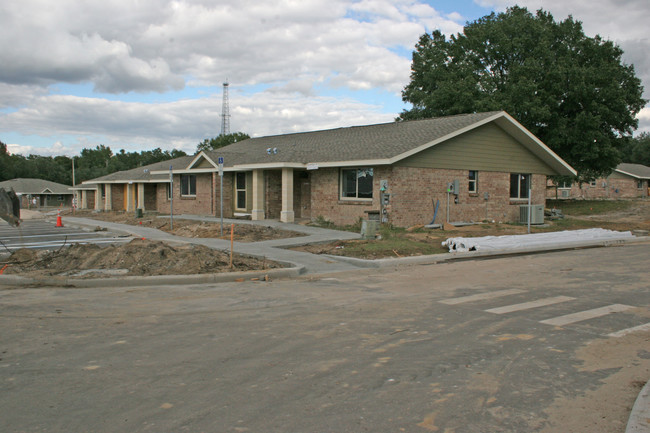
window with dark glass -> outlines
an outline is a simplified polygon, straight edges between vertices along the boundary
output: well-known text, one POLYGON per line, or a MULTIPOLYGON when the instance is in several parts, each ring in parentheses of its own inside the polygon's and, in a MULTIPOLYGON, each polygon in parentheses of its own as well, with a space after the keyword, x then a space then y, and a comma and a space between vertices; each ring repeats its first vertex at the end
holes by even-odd
POLYGON ((372 199, 373 195, 373 168, 356 168, 352 169, 341 169, 341 188, 340 195, 342 199, 372 199))
POLYGON ((515 199, 523 199, 528 198, 528 194, 530 187, 530 174, 510 173, 510 198, 515 199))
POLYGON ((246 209, 246 172, 237 172, 236 175, 235 187, 236 191, 236 209, 246 209))
POLYGON ((473 170, 470 170, 468 176, 468 192, 471 193, 476 193, 478 190, 478 172, 473 170))
POLYGON ((181 196, 196 196, 196 175, 183 174, 180 176, 181 188, 181 196))

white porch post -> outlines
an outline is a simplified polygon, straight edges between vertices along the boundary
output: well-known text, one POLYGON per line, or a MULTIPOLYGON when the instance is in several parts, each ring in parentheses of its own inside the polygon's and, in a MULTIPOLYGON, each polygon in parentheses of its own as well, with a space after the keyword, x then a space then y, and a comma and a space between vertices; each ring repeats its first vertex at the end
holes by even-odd
POLYGON ((102 210, 101 195, 101 185, 97 184, 94 192, 95 196, 94 206, 94 210, 100 211, 102 210))
POLYGON ((251 220, 265 220, 264 197, 264 173, 261 169, 259 170, 253 170, 252 177, 252 202, 253 202, 251 214, 251 220))
POLYGON ((282 203, 282 209, 280 217, 281 222, 294 222, 293 199, 293 168, 282 168, 282 185, 281 189, 282 203))
POLYGON ((130 183, 131 184, 127 184, 126 193, 126 210, 127 212, 134 211, 133 207, 134 197, 134 185, 130 183))
POLYGON ((136 208, 139 209, 145 210, 144 189, 144 183, 138 183, 137 186, 137 193, 138 191, 137 198, 137 204, 136 208))
POLYGON ((81 197, 79 205, 81 209, 88 209, 88 191, 86 190, 81 190, 80 193, 81 193, 81 197))
POLYGON ((104 184, 105 190, 105 205, 104 209, 107 211, 111 211, 112 209, 112 185, 110 184, 104 184))

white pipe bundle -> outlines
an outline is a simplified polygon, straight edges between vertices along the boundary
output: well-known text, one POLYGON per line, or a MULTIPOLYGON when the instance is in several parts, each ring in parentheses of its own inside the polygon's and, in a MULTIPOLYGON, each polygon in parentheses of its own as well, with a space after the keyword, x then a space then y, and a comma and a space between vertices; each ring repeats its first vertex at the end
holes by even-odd
POLYGON ((612 240, 625 239, 634 237, 631 232, 621 232, 597 228, 571 231, 553 232, 519 235, 490 236, 470 238, 462 237, 450 238, 441 243, 442 245, 448 247, 450 252, 485 251, 519 249, 527 247, 534 247, 552 245, 556 246, 582 241, 612 240))

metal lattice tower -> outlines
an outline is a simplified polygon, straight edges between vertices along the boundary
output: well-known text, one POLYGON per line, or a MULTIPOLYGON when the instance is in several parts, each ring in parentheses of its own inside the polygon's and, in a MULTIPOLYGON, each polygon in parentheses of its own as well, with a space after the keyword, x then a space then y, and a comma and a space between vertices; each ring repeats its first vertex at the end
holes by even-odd
POLYGON ((222 112, 221 116, 222 118, 221 131, 221 135, 230 135, 230 120, 229 105, 229 101, 228 92, 229 84, 227 81, 223 83, 223 91, 222 112))

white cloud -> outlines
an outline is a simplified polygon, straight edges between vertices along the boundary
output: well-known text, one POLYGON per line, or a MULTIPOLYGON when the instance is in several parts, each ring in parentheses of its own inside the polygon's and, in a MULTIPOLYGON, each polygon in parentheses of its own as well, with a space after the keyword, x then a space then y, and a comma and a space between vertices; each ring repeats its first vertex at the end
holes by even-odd
MULTIPOLYGON (((39 98, 33 107, 21 109, 0 118, 0 130, 9 130, 49 137, 55 129, 58 134, 79 137, 77 146, 92 147, 102 142, 114 149, 140 150, 157 147, 167 150, 181 148, 189 153, 194 152, 197 144, 205 138, 217 136, 220 130, 221 101, 217 98, 190 99, 167 103, 152 104, 114 101, 96 98, 87 98, 65 95, 52 95, 39 98)), ((307 97, 266 92, 249 96, 235 95, 231 99, 231 132, 242 131, 254 136, 279 134, 306 130, 305 125, 309 125, 309 129, 324 129, 344 126, 388 122, 393 119, 394 115, 380 113, 380 106, 374 106, 347 99, 320 97, 307 97)), ((70 146, 59 143, 46 152, 36 152, 42 154, 68 153, 70 146)), ((23 154, 35 152, 35 148, 15 146, 13 152, 23 154)))

